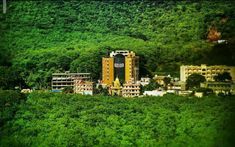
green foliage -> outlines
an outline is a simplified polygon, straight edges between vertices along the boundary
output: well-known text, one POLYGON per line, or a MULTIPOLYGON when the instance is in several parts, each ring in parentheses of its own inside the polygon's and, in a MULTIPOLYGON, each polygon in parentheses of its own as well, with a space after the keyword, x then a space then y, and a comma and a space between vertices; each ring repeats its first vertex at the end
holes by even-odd
POLYGON ((108 96, 109 94, 109 93, 107 88, 103 88, 102 85, 99 85, 98 88, 94 87, 94 94, 100 94, 98 95, 108 96))
POLYGON ((141 88, 143 92, 144 91, 150 91, 155 90, 161 86, 155 81, 156 80, 151 79, 149 84, 144 86, 141 88))
POLYGON ((94 80, 101 79, 101 58, 105 53, 107 48, 113 49, 126 49, 135 51, 141 57, 140 64, 140 76, 145 75, 152 75, 156 72, 166 72, 175 75, 181 64, 199 64, 203 63, 216 64, 234 65, 235 61, 233 48, 235 39, 234 38, 235 32, 233 28, 235 27, 234 10, 235 5, 233 0, 225 2, 201 1, 203 2, 187 1, 139 1, 88 1, 82 0, 69 2, 61 0, 62 1, 13 1, 8 4, 8 10, 6 14, 0 13, 0 32, 2 35, 0 38, 0 65, 18 67, 20 68, 20 75, 24 80, 28 86, 38 89, 43 88, 49 88, 51 73, 69 70, 77 72, 91 72, 94 80), (228 44, 220 44, 216 45, 206 42, 206 37, 210 26, 215 26, 221 34, 222 39, 228 40, 228 44))
POLYGON ((66 87, 61 91, 64 93, 73 93, 74 92, 73 87, 66 87))
POLYGON ((23 101, 25 100, 25 96, 19 92, 18 91, 8 90, 0 90, 0 129, 1 131, 1 127, 9 121, 14 118, 14 116, 18 109, 19 104, 23 101))
POLYGON ((164 85, 166 90, 169 83, 170 85, 171 79, 170 77, 169 77, 164 77, 163 82, 164 80, 164 85))
POLYGON ((200 99, 189 99, 186 97, 181 97, 172 95, 168 95, 163 97, 148 97, 128 99, 119 97, 91 96, 85 96, 69 94, 62 94, 37 92, 33 92, 28 97, 25 103, 20 104, 19 109, 16 113, 15 117, 8 123, 4 125, 0 135, 0 146, 196 146, 229 146, 233 145, 235 113, 234 111, 235 101, 234 97, 230 97, 224 98, 213 96, 200 99))
POLYGON ((189 76, 188 77, 186 81, 186 84, 187 88, 191 89, 198 88, 200 87, 200 83, 205 82, 206 81, 205 77, 199 74, 194 73, 189 76))
POLYGON ((0 66, 0 89, 15 89, 15 87, 23 87, 21 88, 25 87, 25 84, 23 80, 20 75, 20 71, 17 68, 4 66, 0 66))
POLYGON ((224 72, 221 74, 219 73, 218 75, 214 77, 214 80, 217 81, 221 82, 230 81, 232 80, 232 78, 230 74, 231 73, 225 72, 224 72))

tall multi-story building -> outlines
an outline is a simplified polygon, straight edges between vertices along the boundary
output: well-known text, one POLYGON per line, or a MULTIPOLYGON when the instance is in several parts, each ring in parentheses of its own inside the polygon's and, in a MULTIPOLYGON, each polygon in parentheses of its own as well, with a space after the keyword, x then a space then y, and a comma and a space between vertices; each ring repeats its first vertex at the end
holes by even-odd
POLYGON ((64 73, 53 73, 52 75, 52 79, 51 84, 52 84, 51 88, 52 86, 52 91, 57 92, 58 90, 58 92, 63 90, 64 88, 69 87, 74 88, 75 80, 75 79, 79 80, 90 81, 91 79, 90 73, 74 73, 66 72, 64 73))
POLYGON ((104 83, 108 85, 111 85, 114 80, 114 59, 112 58, 107 57, 103 57, 102 60, 102 83, 104 83))
POLYGON ((226 72, 230 73, 231 77, 232 77, 232 81, 235 81, 235 66, 216 65, 212 66, 208 66, 204 64, 200 65, 202 66, 185 65, 181 66, 180 69, 180 80, 182 81, 186 81, 188 77, 189 76, 194 73, 196 73, 202 75, 206 78, 207 81, 214 81, 214 77, 220 73, 226 72))
POLYGON ((139 77, 139 57, 135 55, 135 53, 131 51, 122 50, 118 50, 110 53, 109 57, 103 57, 102 60, 102 83, 106 85, 112 85, 114 78, 118 77, 121 83, 127 82, 131 80, 132 79, 134 79, 134 81, 137 81, 139 77))
POLYGON ((134 79, 134 81, 137 81, 139 78, 139 58, 137 55, 136 57, 134 52, 130 52, 125 58, 125 80, 126 82, 134 79))

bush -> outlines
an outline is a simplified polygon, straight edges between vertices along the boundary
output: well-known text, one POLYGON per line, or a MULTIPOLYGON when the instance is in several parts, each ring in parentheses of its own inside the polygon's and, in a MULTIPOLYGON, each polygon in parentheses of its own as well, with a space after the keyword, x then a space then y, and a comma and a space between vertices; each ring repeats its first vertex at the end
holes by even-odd
POLYGON ((14 118, 14 116, 19 107, 19 105, 20 103, 25 101, 26 96, 18 91, 10 90, 0 90, 0 128, 9 121, 14 118))

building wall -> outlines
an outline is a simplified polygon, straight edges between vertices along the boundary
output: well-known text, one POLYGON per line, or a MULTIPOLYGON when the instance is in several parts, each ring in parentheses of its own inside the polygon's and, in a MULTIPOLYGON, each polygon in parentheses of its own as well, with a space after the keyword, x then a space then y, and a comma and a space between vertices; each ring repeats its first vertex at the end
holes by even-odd
POLYGON ((64 73, 53 73, 52 76, 51 87, 52 85, 52 91, 60 91, 65 88, 68 87, 72 87, 73 89, 74 85, 74 79, 87 80, 89 81, 91 79, 90 77, 90 73, 74 73, 66 72, 64 73))
POLYGON ((110 58, 112 57, 108 58, 104 57, 102 59, 102 82, 103 84, 112 85, 112 83, 114 80, 114 58, 110 58))
POLYGON ((137 81, 139 80, 139 56, 135 56, 134 63, 135 63, 134 70, 134 80, 137 81))
POLYGON ((180 67, 180 80, 182 81, 186 81, 189 75, 196 73, 202 75, 206 78, 207 81, 214 81, 214 76, 218 75, 220 73, 226 72, 230 73, 231 76, 233 81, 235 81, 235 67, 233 66, 218 65, 212 66, 208 66, 204 64, 200 65, 202 66, 193 66, 191 65, 187 66, 184 65, 180 67))
POLYGON ((134 52, 130 52, 125 58, 125 81, 128 82, 132 80, 137 81, 139 77, 139 58, 137 55, 136 57, 134 52))
POLYGON ((123 85, 122 94, 123 97, 133 97, 141 95, 140 94, 140 84, 133 84, 129 83, 131 84, 125 84, 123 85))
POLYGON ((233 93, 235 87, 234 86, 235 84, 231 82, 203 82, 205 83, 202 83, 201 82, 200 87, 205 88, 209 88, 213 90, 213 92, 218 93, 223 92, 221 93, 231 92, 233 93))
POLYGON ((134 67, 133 63, 133 59, 130 57, 125 57, 125 80, 126 82, 131 80, 133 77, 133 65, 134 67))
POLYGON ((79 93, 85 95, 92 95, 93 93, 93 83, 88 81, 82 81, 78 79, 77 78, 74 82, 74 93, 79 93))

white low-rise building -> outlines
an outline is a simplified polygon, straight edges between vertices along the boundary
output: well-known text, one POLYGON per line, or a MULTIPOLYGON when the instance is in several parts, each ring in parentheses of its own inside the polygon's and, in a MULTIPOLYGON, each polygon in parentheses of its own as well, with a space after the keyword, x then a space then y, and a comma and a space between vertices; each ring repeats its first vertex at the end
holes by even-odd
POLYGON ((143 95, 148 96, 162 96, 168 92, 164 91, 154 90, 152 91, 144 91, 143 95))

